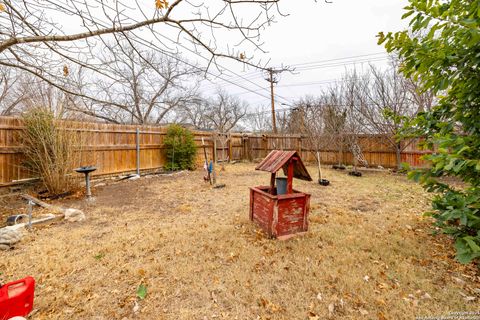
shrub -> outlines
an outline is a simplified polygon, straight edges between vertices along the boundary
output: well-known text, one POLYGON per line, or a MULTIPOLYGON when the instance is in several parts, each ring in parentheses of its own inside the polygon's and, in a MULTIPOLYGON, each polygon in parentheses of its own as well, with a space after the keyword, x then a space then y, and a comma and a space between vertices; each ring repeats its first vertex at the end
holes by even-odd
POLYGON ((74 131, 70 131, 65 128, 58 119, 56 119, 51 111, 40 108, 35 108, 26 112, 23 116, 25 128, 20 137, 24 148, 25 161, 24 164, 27 169, 39 177, 42 183, 50 194, 59 194, 73 190, 77 185, 75 176, 72 173, 73 168, 79 165, 81 156, 77 149, 80 145, 80 138, 74 131))
POLYGON ((193 170, 195 166, 196 146, 194 141, 194 137, 191 131, 179 125, 174 124, 168 127, 166 136, 164 143, 166 150, 166 154, 167 162, 165 166, 166 170, 193 170))

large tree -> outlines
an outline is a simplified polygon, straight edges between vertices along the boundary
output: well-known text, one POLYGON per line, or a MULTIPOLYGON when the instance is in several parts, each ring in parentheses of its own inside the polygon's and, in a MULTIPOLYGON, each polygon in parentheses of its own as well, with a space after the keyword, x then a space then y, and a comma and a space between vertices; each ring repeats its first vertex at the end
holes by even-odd
POLYGON ((246 102, 238 98, 227 93, 226 91, 219 89, 214 97, 204 98, 200 97, 194 98, 179 111, 179 119, 192 124, 199 128, 216 130, 220 133, 227 133, 239 125, 239 123, 246 115, 246 111, 248 106, 246 102))
POLYGON ((0 67, 0 115, 5 116, 9 116, 18 113, 19 109, 23 102, 27 99, 28 95, 26 91, 22 90, 21 80, 17 72, 4 67, 0 67))
POLYGON ((246 114, 247 107, 248 107, 247 103, 234 96, 230 95, 225 91, 219 90, 217 93, 215 98, 209 100, 208 104, 209 106, 205 116, 211 127, 221 133, 226 133, 232 130, 246 114))
POLYGON ((178 51, 188 52, 198 56, 204 63, 203 72, 209 73, 210 66, 215 65, 220 58, 231 58, 256 67, 260 66, 259 60, 254 60, 253 53, 261 48, 260 32, 283 13, 278 10, 279 0, 215 0, 206 2, 202 0, 176 0, 169 2, 165 0, 138 1, 66 0, 61 1, 47 0, 2 0, 0 8, 0 65, 25 71, 68 93, 89 99, 99 104, 106 104, 110 103, 92 91, 77 91, 74 79, 69 79, 81 68, 86 80, 105 75, 105 67, 98 58, 98 50, 112 41, 118 41, 126 37, 133 48, 146 47, 179 60, 178 51))
POLYGON ((457 259, 464 264, 480 258, 480 68, 480 0, 460 0, 440 1, 410 0, 403 18, 410 17, 410 29, 397 33, 379 34, 380 43, 384 44, 388 51, 397 53, 402 61, 401 70, 406 77, 419 81, 423 91, 432 90, 434 94, 440 94, 437 105, 419 114, 406 128, 406 133, 425 139, 425 147, 436 152, 423 158, 432 164, 428 169, 411 171, 410 176, 421 182, 429 191, 437 193, 433 200, 433 215, 440 227, 456 239, 457 259), (460 179, 465 183, 461 187, 451 184, 443 177, 452 176, 460 179))
POLYGON ((76 111, 119 123, 156 124, 163 123, 168 113, 183 106, 196 96, 197 81, 194 80, 199 75, 199 71, 194 67, 163 54, 141 48, 132 47, 126 40, 118 43, 109 44, 100 55, 99 59, 103 66, 105 76, 100 77, 88 85, 84 82, 80 92, 95 92, 96 97, 110 103, 100 103, 93 101, 89 104, 78 107, 76 111))
POLYGON ((355 74, 347 75, 350 81, 355 83, 356 88, 356 108, 362 122, 363 122, 365 131, 372 134, 380 134, 384 136, 386 144, 395 150, 397 168, 401 170, 401 154, 411 141, 402 141, 398 139, 398 135, 406 120, 414 116, 418 113, 419 107, 415 102, 424 95, 415 94, 411 87, 414 82, 409 80, 398 72, 397 60, 393 59, 390 67, 383 70, 371 65, 367 72, 359 77, 355 74))

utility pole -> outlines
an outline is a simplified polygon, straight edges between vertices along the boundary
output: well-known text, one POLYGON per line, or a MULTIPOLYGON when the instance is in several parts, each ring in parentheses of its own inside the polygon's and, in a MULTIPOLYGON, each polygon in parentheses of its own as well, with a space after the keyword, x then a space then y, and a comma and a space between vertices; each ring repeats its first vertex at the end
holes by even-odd
POLYGON ((273 133, 277 135, 276 120, 275 108, 274 93, 274 86, 273 73, 273 69, 270 68, 269 71, 269 78, 271 93, 271 100, 272 120, 272 125, 273 133))
POLYGON ((285 69, 275 70, 272 68, 270 68, 266 70, 268 73, 267 78, 264 79, 269 82, 270 82, 271 100, 272 120, 272 129, 274 134, 278 133, 277 132, 276 121, 275 107, 274 88, 274 84, 278 83, 279 79, 275 76, 280 73, 284 71, 285 71, 285 69))

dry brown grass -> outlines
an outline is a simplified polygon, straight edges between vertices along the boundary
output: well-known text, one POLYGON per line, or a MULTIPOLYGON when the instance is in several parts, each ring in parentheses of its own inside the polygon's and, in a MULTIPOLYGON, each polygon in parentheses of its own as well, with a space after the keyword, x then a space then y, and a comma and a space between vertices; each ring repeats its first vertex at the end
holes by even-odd
POLYGON ((114 184, 95 191, 97 198, 95 205, 72 201, 71 205, 82 206, 87 212, 89 220, 76 224, 61 223, 36 231, 15 250, 3 253, 0 262, 1 280, 6 281, 32 274, 37 280, 34 319, 326 319, 412 319, 416 316, 443 315, 456 311, 478 311, 479 278, 471 266, 461 266, 454 261, 450 244, 445 237, 432 237, 430 223, 420 214, 428 208, 428 198, 418 186, 403 177, 368 171, 363 178, 348 177, 345 172, 324 171, 333 184, 329 188, 296 180, 295 187, 312 194, 309 231, 307 235, 283 242, 266 239, 248 219, 248 187, 268 183, 269 174, 254 171, 251 164, 228 165, 217 180, 228 185, 223 189, 212 189, 203 183, 202 172, 191 172, 172 177, 158 177, 114 184), (149 291, 146 299, 138 302, 140 309, 136 314, 133 310, 137 286, 145 283, 149 291), (462 295, 477 297, 475 301, 467 302, 462 295))

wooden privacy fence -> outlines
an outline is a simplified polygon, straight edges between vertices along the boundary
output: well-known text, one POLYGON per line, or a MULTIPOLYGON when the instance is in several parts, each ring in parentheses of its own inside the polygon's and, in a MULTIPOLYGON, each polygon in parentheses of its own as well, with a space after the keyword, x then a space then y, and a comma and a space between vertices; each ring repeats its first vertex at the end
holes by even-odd
MULTIPOLYGON (((75 130, 81 134, 82 145, 81 149, 82 157, 82 165, 95 165, 98 169, 93 175, 117 174, 137 171, 137 130, 138 128, 139 156, 139 167, 142 171, 159 169, 165 165, 166 160, 163 143, 166 133, 166 127, 123 125, 67 121, 68 130, 75 130)), ((0 117, 0 185, 7 185, 17 180, 32 178, 32 174, 26 170, 22 164, 24 160, 22 150, 20 134, 24 127, 21 119, 8 117, 0 117)), ((206 145, 207 154, 210 160, 213 154, 212 132, 194 131, 196 146, 202 146, 202 137, 206 145)), ((202 166, 204 157, 203 149, 199 148, 197 155, 197 164, 202 166)))
MULTIPOLYGON (((83 146, 81 147, 82 159, 82 165, 94 165, 99 169, 93 174, 100 175, 136 172, 139 159, 139 169, 143 171, 153 171, 162 168, 166 162, 163 142, 166 134, 166 127, 125 125, 85 122, 68 121, 66 124, 69 130, 73 130, 82 135, 83 146), (139 151, 137 155, 137 140, 139 151)), ((237 160, 255 160, 265 157, 272 149, 297 150, 305 161, 315 161, 314 154, 307 138, 296 135, 229 134, 220 134, 210 131, 193 131, 198 148, 197 157, 197 165, 202 166, 204 159, 202 140, 205 142, 208 158, 220 161, 237 160)), ((32 178, 32 174, 26 170, 22 164, 23 158, 20 134, 23 129, 22 119, 7 117, 0 117, 0 186, 5 186, 23 179, 32 178)), ((394 149, 387 144, 384 136, 360 136, 358 140, 365 157, 371 166, 396 167, 396 157, 394 149)), ((347 164, 352 163, 352 154, 345 149, 341 152, 327 146, 321 153, 321 159, 324 164, 330 164, 340 162, 347 164)), ((402 152, 402 161, 409 163, 413 166, 419 166, 426 165, 419 159, 424 152, 416 150, 416 144, 411 144, 408 149, 402 152)))
MULTIPOLYGON (((235 160, 254 160, 263 158, 272 150, 295 150, 299 152, 303 160, 309 162, 315 162, 315 149, 311 146, 311 142, 309 138, 301 135, 243 134, 234 133, 230 135, 229 149, 230 147, 230 159, 235 160)), ((357 135, 358 144, 362 152, 370 167, 376 167, 381 166, 385 168, 395 168, 397 165, 396 153, 395 149, 388 141, 386 135, 357 135)), ((333 164, 340 163, 349 165, 353 163, 353 156, 347 147, 347 142, 344 142, 342 147, 337 146, 329 142, 332 140, 325 137, 325 142, 321 148, 320 152, 322 164, 333 164)), ((414 167, 424 167, 428 165, 420 157, 431 152, 420 150, 417 141, 402 141, 401 162, 407 163, 414 167)))

